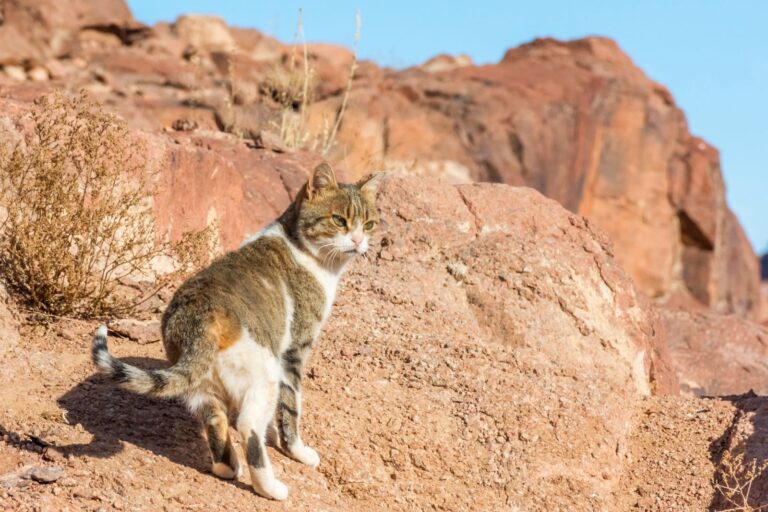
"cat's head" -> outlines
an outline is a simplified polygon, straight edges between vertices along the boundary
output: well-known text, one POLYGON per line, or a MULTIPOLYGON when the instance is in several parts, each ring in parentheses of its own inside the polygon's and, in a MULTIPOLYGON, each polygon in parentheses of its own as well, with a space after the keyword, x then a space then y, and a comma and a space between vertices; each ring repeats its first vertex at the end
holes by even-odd
POLYGON ((369 246, 369 238, 377 228, 380 221, 375 202, 377 189, 383 177, 383 173, 377 173, 354 184, 338 184, 333 170, 328 164, 324 163, 316 167, 303 190, 297 222, 298 235, 307 248, 325 264, 331 267, 342 266, 354 257, 365 253, 369 246))

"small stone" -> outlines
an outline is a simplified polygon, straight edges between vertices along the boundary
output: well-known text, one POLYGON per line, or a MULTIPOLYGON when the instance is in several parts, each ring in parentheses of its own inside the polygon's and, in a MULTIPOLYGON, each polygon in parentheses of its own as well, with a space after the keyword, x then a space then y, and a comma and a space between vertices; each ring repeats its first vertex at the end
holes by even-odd
POLYGON ((53 447, 49 447, 44 450, 43 455, 44 460, 52 462, 64 462, 66 459, 63 453, 57 449, 53 447))
POLYGON ((86 499, 95 499, 96 496, 92 490, 84 487, 79 487, 74 489, 72 493, 74 497, 86 499))
POLYGON ((122 319, 114 321, 110 326, 110 330, 120 336, 126 337, 133 341, 141 343, 149 343, 161 340, 161 335, 160 322, 157 320, 122 319))
POLYGON ((252 135, 253 144, 256 148, 265 149, 278 153, 284 153, 289 152, 289 148, 285 144, 281 137, 278 134, 271 131, 264 130, 252 135))
POLYGON ((19 66, 11 65, 6 65, 2 68, 6 75, 15 80, 20 81, 26 81, 27 77, 26 73, 23 67, 19 66))
POLYGON ((64 472, 63 468, 56 466, 50 467, 34 467, 26 471, 22 476, 24 478, 29 478, 39 483, 51 483, 55 482, 64 476, 64 472))
POLYGON ((68 478, 64 478, 59 482, 61 486, 68 487, 74 487, 78 484, 76 479, 71 477, 66 477, 68 478))
POLYGON ((40 66, 33 66, 27 73, 28 78, 32 81, 37 82, 41 82, 48 81, 50 78, 48 71, 44 68, 40 66))
POLYGON ((55 59, 51 59, 44 64, 50 78, 61 78, 68 74, 68 71, 65 65, 60 61, 55 59))

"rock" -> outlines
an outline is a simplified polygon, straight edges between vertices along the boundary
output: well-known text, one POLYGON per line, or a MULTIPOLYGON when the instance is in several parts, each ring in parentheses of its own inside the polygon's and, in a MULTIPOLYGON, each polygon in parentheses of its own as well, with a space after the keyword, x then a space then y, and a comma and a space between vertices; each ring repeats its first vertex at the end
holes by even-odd
POLYGON ((763 299, 762 303, 763 305, 763 312, 760 318, 761 321, 767 325, 768 325, 768 252, 761 257, 761 276, 762 280, 761 285, 761 292, 763 299))
POLYGON ((149 343, 161 340, 161 335, 160 320, 117 319, 111 322, 109 326, 110 330, 119 336, 126 337, 131 340, 143 343, 149 343))
MULTIPOLYGON (((469 179, 531 186, 599 225, 614 241, 617 259, 644 292, 661 304, 692 298, 716 311, 755 319, 761 310, 754 254, 727 206, 718 151, 689 133, 684 116, 664 87, 648 79, 612 41, 601 37, 564 42, 544 38, 510 50, 498 65, 463 66, 428 74, 417 68, 356 82, 330 159, 343 162, 353 169, 388 168, 411 174, 430 175, 443 173, 453 183, 463 174, 469 179)), ((340 106, 339 94, 312 105, 310 118, 314 131, 340 106)))
POLYGON ((55 466, 49 467, 41 467, 37 466, 29 469, 22 473, 22 478, 27 478, 40 483, 51 483, 55 482, 64 476, 65 473, 63 468, 55 466))
POLYGON ((185 15, 178 18, 173 27, 175 34, 180 38, 197 49, 209 52, 218 51, 230 52, 236 50, 236 44, 225 22, 220 18, 215 16, 197 15, 185 15))
POLYGON ((67 48, 73 43, 81 29, 88 28, 92 30, 126 30, 136 25, 127 6, 123 0, 69 0, 65 1, 51 0, 7 0, 3 4, 5 22, 0 24, 0 64, 20 64, 31 61, 41 62, 66 52, 67 48))
POLYGON ((22 489, 31 485, 31 482, 27 479, 21 478, 18 474, 14 473, 10 473, 2 476, 0 476, 0 489, 9 489, 18 488, 22 489))
POLYGON ((271 62, 277 61, 284 52, 285 45, 273 38, 253 29, 234 27, 229 27, 230 33, 234 39, 239 50, 253 60, 271 62))
POLYGON ((761 291, 763 298, 763 313, 761 317, 763 324, 768 325, 768 281, 763 281, 761 285, 761 291))
POLYGON ((704 310, 694 311, 676 308, 661 308, 660 313, 668 335, 669 347, 682 390, 692 394, 703 396, 736 395, 752 390, 762 394, 768 393, 768 368, 764 363, 768 358, 768 328, 734 315, 721 315, 704 310))
POLYGON ((431 58, 421 65, 420 68, 425 71, 431 73, 436 73, 446 71, 450 71, 459 68, 472 65, 473 63, 470 56, 464 54, 456 56, 445 54, 441 54, 431 58))
POLYGON ((177 240, 186 230, 203 228, 217 218, 220 222, 220 239, 225 250, 238 247, 248 236, 255 233, 282 212, 306 180, 307 172, 321 160, 318 156, 301 152, 279 154, 271 151, 249 149, 243 141, 231 137, 219 139, 186 132, 173 132, 162 137, 146 136, 148 160, 156 163, 159 174, 159 192, 154 201, 158 231, 167 239, 177 240))
POLYGON ((34 66, 27 72, 27 76, 31 81, 38 82, 43 82, 48 81, 50 77, 47 69, 41 66, 34 66))
POLYGON ((6 75, 14 80, 21 81, 25 81, 27 78, 27 74, 22 66, 10 65, 3 66, 3 71, 6 75))
POLYGON ((289 151, 289 150, 278 134, 268 130, 260 130, 253 139, 254 147, 261 148, 280 153, 289 151))
MULTIPOLYGON (((307 45, 310 61, 314 69, 316 86, 315 91, 316 98, 323 98, 329 95, 338 94, 346 88, 353 60, 353 53, 348 49, 338 45, 313 43, 307 45)), ((290 51, 297 51, 300 56, 303 49, 289 50, 290 51)))
POLYGON ((761 276, 762 280, 767 281, 768 281, 768 253, 764 253, 766 254, 763 254, 760 260, 761 266, 761 276))
POLYGON ((57 59, 50 59, 45 62, 44 66, 47 71, 50 78, 55 79, 63 78, 69 74, 70 70, 70 66, 66 65, 61 61, 57 59))
MULTIPOLYGON (((371 262, 356 261, 346 278, 321 344, 330 354, 322 356, 322 375, 340 374, 339 382, 349 382, 343 400, 330 396, 323 406, 332 417, 343 409, 342 403, 360 395, 352 375, 365 374, 366 401, 377 404, 375 412, 358 411, 364 431, 336 422, 334 429, 341 439, 357 439, 334 454, 335 471, 345 474, 375 474, 382 461, 398 470, 399 485, 424 468, 437 475, 449 468, 461 468, 459 487, 436 485, 432 499, 449 503, 457 510, 473 508, 461 489, 478 488, 486 510, 514 506, 534 510, 612 510, 612 490, 618 490, 636 403, 644 394, 676 392, 677 386, 665 344, 665 332, 654 310, 611 256, 611 244, 592 224, 531 189, 489 184, 452 186, 435 179, 392 176, 383 184, 379 197, 380 212, 389 225, 380 242, 373 245, 371 262), (404 457, 376 447, 393 432, 387 420, 377 420, 382 416, 403 418, 399 440, 412 430, 419 441, 397 443, 404 457), (363 342, 370 350, 366 357, 351 357, 363 342), (421 403, 420 412, 403 413, 410 403, 421 403), (370 373, 379 361, 386 361, 384 371, 370 373), (415 433, 429 431, 428 439, 415 433)), ((398 490, 384 491, 394 500, 398 490)))

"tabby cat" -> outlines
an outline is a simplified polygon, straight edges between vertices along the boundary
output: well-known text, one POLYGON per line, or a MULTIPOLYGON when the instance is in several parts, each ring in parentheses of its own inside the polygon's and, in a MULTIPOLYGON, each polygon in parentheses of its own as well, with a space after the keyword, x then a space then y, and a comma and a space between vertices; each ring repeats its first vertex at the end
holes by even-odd
POLYGON ((93 339, 92 356, 96 366, 124 388, 139 393, 165 397, 180 396, 203 423, 212 458, 212 472, 221 478, 236 479, 242 471, 229 431, 229 410, 236 414, 236 428, 242 437, 253 489, 264 497, 280 500, 287 498, 288 488, 275 478, 265 446, 266 437, 289 456, 312 467, 320 464, 317 452, 303 443, 300 433, 301 383, 308 354, 329 315, 342 271, 353 258, 366 252, 370 236, 380 222, 374 199, 382 174, 376 174, 355 184, 339 184, 329 164, 319 164, 292 204, 273 224, 180 285, 162 317, 162 334, 166 353, 172 367, 148 371, 115 359, 107 349, 107 327, 101 325, 93 339))

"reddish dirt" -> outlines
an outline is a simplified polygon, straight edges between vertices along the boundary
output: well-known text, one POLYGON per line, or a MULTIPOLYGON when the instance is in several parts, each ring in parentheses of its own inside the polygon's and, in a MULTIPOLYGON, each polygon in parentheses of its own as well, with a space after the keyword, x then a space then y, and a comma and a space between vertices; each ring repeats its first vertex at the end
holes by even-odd
MULTIPOLYGON (((499 421, 509 420, 501 407, 489 411, 460 398, 472 385, 486 387, 476 370, 446 383, 446 365, 487 370, 486 379, 503 372, 507 386, 530 390, 531 383, 558 388, 556 377, 506 357, 508 352, 484 345, 462 345, 413 337, 398 348, 364 339, 355 350, 339 343, 337 336, 327 335, 311 366, 307 387, 306 437, 325 457, 318 471, 309 469, 270 449, 276 472, 292 489, 287 504, 272 503, 251 493, 246 475, 233 484, 209 474, 207 457, 197 423, 178 402, 153 399, 117 390, 102 376, 94 376, 87 354, 91 325, 67 322, 38 328, 22 327, 25 350, 15 350, 3 357, 3 369, 16 377, 0 391, 2 438, 0 445, 0 478, 29 466, 63 467, 65 475, 53 484, 26 482, 27 487, 0 488, 0 510, 195 510, 200 509, 259 510, 498 510, 517 490, 497 485, 510 477, 501 461, 509 459, 508 471, 515 471, 516 451, 524 444, 557 443, 556 439, 537 439, 542 431, 520 432, 517 440, 500 440, 499 421), (435 450, 429 434, 444 429, 458 432, 454 445, 435 450), (441 363, 428 355, 440 347, 446 354, 441 363), (477 451, 482 445, 496 450, 477 451)), ((689 397, 648 397, 636 405, 626 462, 610 506, 588 505, 578 510, 723 510, 714 482, 720 458, 731 443, 732 425, 745 415, 739 409, 756 410, 761 424, 767 423, 762 398, 737 401, 689 397)), ((140 344, 115 337, 110 342, 116 354, 147 366, 162 365, 161 343, 140 344)), ((514 510, 571 510, 566 495, 576 490, 562 484, 549 500, 514 510)), ((544 481, 530 481, 528 492, 548 487, 544 481)), ((581 442, 578 429, 562 445, 581 442)), ((333 327, 346 328, 350 319, 346 314, 333 327)), ((495 395, 494 402, 506 402, 505 396, 495 395)), ((537 414, 534 403, 528 414, 537 414)))
POLYGON ((630 440, 630 460, 620 486, 626 491, 625 502, 626 510, 666 511, 675 510, 722 510, 713 507, 720 495, 714 484, 729 429, 736 417, 738 410, 732 403, 718 399, 673 397, 653 397, 644 400, 635 415, 635 427, 630 440))

